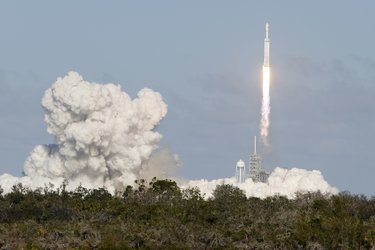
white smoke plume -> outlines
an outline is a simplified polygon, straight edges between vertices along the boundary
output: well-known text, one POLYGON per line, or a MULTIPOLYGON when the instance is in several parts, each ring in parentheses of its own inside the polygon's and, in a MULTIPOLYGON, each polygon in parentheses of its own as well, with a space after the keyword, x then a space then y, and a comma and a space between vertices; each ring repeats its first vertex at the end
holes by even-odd
MULTIPOLYGON (((13 185, 20 183, 27 187, 34 188, 42 187, 50 183, 57 187, 67 180, 69 189, 74 189, 81 184, 87 188, 94 188, 105 187, 112 193, 116 190, 120 190, 127 185, 133 185, 136 179, 144 178, 149 181, 152 177, 165 178, 171 178, 179 163, 179 158, 164 148, 157 150, 157 145, 162 136, 154 130, 159 123, 167 113, 167 106, 163 101, 162 96, 158 93, 146 88, 141 90, 136 99, 131 99, 120 87, 113 84, 100 84, 86 82, 77 72, 69 72, 65 77, 59 78, 45 93, 42 100, 48 130, 55 138, 57 144, 36 146, 25 161, 23 177, 17 177, 6 174, 0 175, 0 184, 5 192, 10 192, 13 185)), ((254 196, 262 198, 276 194, 281 194, 293 199, 295 192, 321 191, 323 193, 337 193, 337 189, 329 186, 319 171, 309 171, 295 168, 290 170, 276 168, 268 179, 268 183, 254 183, 250 178, 243 183, 237 184, 234 178, 221 179, 209 181, 203 180, 179 181, 181 188, 197 187, 209 198, 218 184, 233 184, 245 190, 247 196, 254 196)))
MULTIPOLYGON (((150 156, 155 149, 162 136, 153 130, 167 113, 167 105, 163 102, 161 94, 145 88, 138 92, 138 97, 133 100, 118 86, 111 84, 102 85, 85 81, 77 72, 69 72, 66 77, 60 78, 46 91, 42 100, 42 106, 45 111, 45 120, 48 126, 48 132, 55 136, 56 144, 36 146, 27 159, 24 165, 24 177, 18 178, 5 174, 0 177, 0 183, 5 189, 10 183, 21 182, 33 188, 49 182, 58 186, 66 178, 72 187, 81 184, 86 187, 105 187, 112 191, 125 185, 133 184, 135 179, 142 178, 142 172, 146 173, 150 172, 151 165, 158 161, 149 162, 150 156)), ((162 151, 163 156, 155 156, 150 160, 157 158, 163 163, 169 160, 169 166, 173 164, 173 157, 169 157, 168 152, 162 151)))
POLYGON ((263 75, 262 96, 262 102, 261 113, 260 130, 261 140, 264 146, 269 146, 268 139, 268 135, 269 131, 270 121, 269 117, 271 109, 270 104, 270 67, 268 66, 263 66, 263 75))
POLYGON ((235 186, 237 186, 245 191, 246 196, 264 198, 275 195, 282 195, 291 198, 295 198, 296 193, 316 192, 319 191, 324 194, 338 194, 338 189, 329 185, 324 179, 320 171, 314 170, 311 171, 297 168, 287 169, 276 167, 269 177, 267 183, 258 182, 254 182, 249 177, 244 183, 238 183, 235 178, 229 178, 213 180, 190 180, 181 186, 185 188, 192 187, 197 187, 201 190, 201 194, 205 194, 205 198, 210 198, 217 185, 228 184, 235 186))

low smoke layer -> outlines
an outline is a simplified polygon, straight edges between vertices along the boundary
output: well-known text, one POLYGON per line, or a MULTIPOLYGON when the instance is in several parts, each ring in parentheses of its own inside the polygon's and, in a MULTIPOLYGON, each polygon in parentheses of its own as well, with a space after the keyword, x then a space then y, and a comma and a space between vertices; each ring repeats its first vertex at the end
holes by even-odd
POLYGON ((264 198, 275 195, 281 195, 290 198, 294 198, 297 193, 315 192, 319 191, 325 194, 335 194, 339 192, 335 187, 331 187, 324 179, 320 171, 314 170, 311 171, 297 168, 287 169, 276 167, 269 177, 267 183, 258 182, 254 182, 249 177, 244 183, 238 183, 235 178, 229 178, 213 180, 191 180, 182 185, 185 188, 194 187, 198 187, 205 196, 205 198, 210 198, 217 185, 230 184, 238 187, 245 191, 246 195, 249 197, 255 197, 264 198))
MULTIPOLYGON (((105 187, 111 192, 122 189, 127 185, 133 185, 135 180, 143 178, 149 181, 152 177, 165 178, 171 178, 179 164, 179 159, 165 148, 157 149, 157 145, 162 136, 154 130, 159 123, 167 113, 167 107, 160 94, 147 88, 140 90, 136 99, 131 99, 120 87, 113 84, 100 84, 86 82, 77 72, 69 72, 65 77, 59 78, 45 93, 42 100, 42 106, 45 111, 45 119, 49 133, 55 137, 56 144, 36 146, 27 158, 24 165, 24 177, 18 177, 6 174, 0 175, 0 184, 5 192, 9 192, 14 184, 20 183, 33 189, 51 184, 58 188, 66 179, 68 183, 68 189, 74 189, 80 185, 89 188, 105 187)), ((179 185, 183 188, 197 187, 209 198, 218 184, 232 184, 244 190, 247 196, 253 196, 263 198, 277 194, 293 198, 296 192, 309 192, 320 191, 324 193, 337 193, 337 189, 329 186, 319 171, 311 171, 294 168, 290 170, 280 168, 276 168, 270 176, 267 183, 255 183, 249 178, 243 183, 237 185, 235 178, 221 179, 209 181, 203 180, 179 181, 179 185)))

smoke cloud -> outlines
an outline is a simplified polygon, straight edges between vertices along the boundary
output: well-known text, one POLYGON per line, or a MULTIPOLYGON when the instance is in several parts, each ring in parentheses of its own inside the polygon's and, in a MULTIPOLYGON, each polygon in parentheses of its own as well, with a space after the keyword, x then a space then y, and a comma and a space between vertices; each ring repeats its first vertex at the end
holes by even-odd
MULTIPOLYGON (((164 178, 171 178, 180 164, 178 157, 170 153, 168 149, 157 147, 162 135, 154 130, 167 113, 167 106, 159 93, 147 88, 140 90, 136 98, 132 100, 120 87, 113 84, 100 84, 86 82, 77 72, 69 72, 66 76, 57 80, 45 93, 42 99, 42 106, 45 112, 45 120, 47 124, 48 132, 54 136, 56 144, 36 146, 27 158, 24 165, 24 177, 18 177, 6 174, 0 175, 0 184, 5 192, 10 192, 13 185, 20 183, 32 189, 52 184, 57 188, 67 179, 69 189, 74 189, 80 185, 89 188, 95 188, 104 187, 113 193, 117 190, 121 190, 127 185, 133 185, 135 180, 142 178, 149 180, 153 177, 164 178)), ((337 189, 329 186, 319 171, 310 171, 294 168, 290 170, 280 168, 276 168, 268 179, 268 183, 255 183, 249 178, 243 183, 237 184, 235 178, 220 179, 211 181, 201 180, 179 181, 181 188, 197 187, 209 197, 218 184, 233 184, 244 190, 248 196, 254 196, 262 198, 276 194, 284 195, 290 198, 294 197, 295 192, 320 191, 324 193, 337 193, 337 189)))
POLYGON ((239 188, 243 189, 248 197, 255 197, 264 198, 275 195, 282 195, 291 198, 295 197, 296 193, 315 192, 319 191, 325 194, 334 194, 338 193, 337 188, 330 186, 324 179, 320 171, 314 170, 311 171, 297 168, 287 169, 276 167, 269 177, 267 183, 258 182, 254 182, 249 178, 242 183, 238 183, 235 178, 229 178, 213 180, 192 180, 187 182, 182 186, 186 188, 191 187, 198 187, 205 196, 207 198, 212 197, 212 194, 217 185, 228 184, 239 187, 239 188))
POLYGON ((145 88, 140 91, 135 99, 131 99, 120 87, 113 84, 100 84, 86 82, 77 72, 69 72, 66 77, 60 78, 45 92, 42 101, 42 106, 45 111, 45 118, 48 128, 48 132, 55 137, 56 144, 50 145, 39 145, 35 147, 26 160, 24 166, 24 177, 19 178, 10 176, 5 174, 0 177, 0 184, 5 187, 8 183, 21 182, 33 187, 48 182, 58 185, 66 178, 73 187, 81 184, 86 187, 105 187, 112 191, 125 185, 134 183, 136 179, 143 178, 142 174, 150 172, 151 165, 169 161, 169 167, 174 158, 165 151, 161 151, 161 156, 154 155, 149 162, 151 156, 162 136, 153 130, 167 113, 167 105, 163 102, 161 94, 145 88))

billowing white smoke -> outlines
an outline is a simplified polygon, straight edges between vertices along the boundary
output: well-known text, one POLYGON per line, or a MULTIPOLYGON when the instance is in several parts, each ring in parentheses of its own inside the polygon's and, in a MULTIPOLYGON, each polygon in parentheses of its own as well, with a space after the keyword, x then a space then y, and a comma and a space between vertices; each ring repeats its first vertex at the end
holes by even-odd
POLYGON ((244 190, 247 196, 263 198, 275 195, 282 195, 290 198, 294 198, 296 193, 315 192, 319 191, 325 194, 335 194, 339 192, 335 187, 331 187, 324 179, 320 171, 315 170, 311 171, 295 168, 289 170, 287 169, 276 167, 269 177, 267 183, 257 182, 253 182, 249 177, 244 183, 238 183, 235 178, 231 178, 219 179, 210 181, 206 180, 195 180, 189 181, 182 186, 186 188, 189 187, 198 187, 205 196, 207 198, 211 197, 213 191, 217 185, 226 184, 230 184, 238 187, 244 190))
MULTIPOLYGON (((142 177, 141 172, 149 172, 150 165, 148 161, 162 136, 153 130, 167 113, 167 105, 163 102, 161 94, 145 88, 138 93, 138 97, 133 100, 118 86, 111 84, 103 85, 84 81, 77 72, 69 72, 67 76, 60 78, 46 91, 42 100, 42 105, 45 111, 45 120, 48 126, 48 132, 55 136, 56 145, 37 145, 27 159, 24 165, 24 177, 19 178, 4 174, 0 178, 0 185, 6 188, 18 181, 32 187, 40 186, 49 182, 58 185, 66 178, 72 187, 81 184, 86 187, 105 187, 112 191, 125 185, 133 184, 135 179, 142 177)), ((169 158, 164 156, 159 158, 169 158)))

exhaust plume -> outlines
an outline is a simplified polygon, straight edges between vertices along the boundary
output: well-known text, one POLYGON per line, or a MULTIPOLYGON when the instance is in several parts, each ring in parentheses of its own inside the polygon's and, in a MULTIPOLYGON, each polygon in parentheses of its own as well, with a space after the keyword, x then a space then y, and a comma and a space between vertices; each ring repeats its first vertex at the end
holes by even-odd
POLYGON ((266 146, 268 146, 268 132, 270 124, 269 116, 270 114, 270 92, 269 94, 270 86, 270 67, 266 66, 263 66, 263 94, 262 101, 261 114, 260 131, 261 139, 262 143, 266 146))

